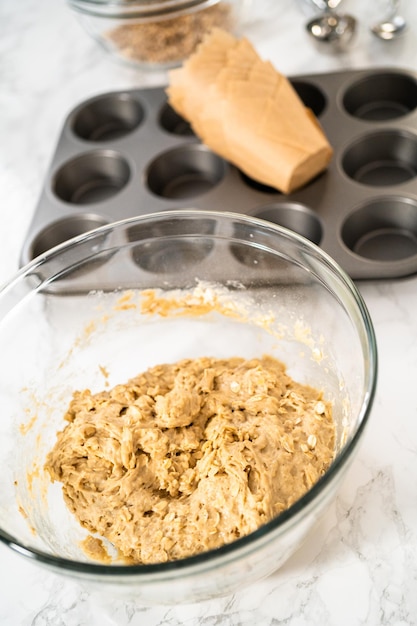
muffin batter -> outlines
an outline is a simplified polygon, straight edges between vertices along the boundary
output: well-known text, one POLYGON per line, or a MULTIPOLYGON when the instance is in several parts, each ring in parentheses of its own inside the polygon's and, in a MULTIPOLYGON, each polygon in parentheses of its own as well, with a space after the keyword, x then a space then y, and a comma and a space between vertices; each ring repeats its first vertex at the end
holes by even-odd
POLYGON ((270 356, 246 361, 242 358, 218 359, 206 357, 155 366, 127 382, 93 395, 89 390, 75 392, 65 417, 68 422, 47 458, 46 467, 53 481, 61 481, 66 504, 85 528, 109 540, 128 563, 155 563, 187 557, 228 543, 253 531, 286 509, 304 494, 328 468, 334 454, 334 425, 330 406, 319 391, 296 382, 287 375, 284 365, 270 356))

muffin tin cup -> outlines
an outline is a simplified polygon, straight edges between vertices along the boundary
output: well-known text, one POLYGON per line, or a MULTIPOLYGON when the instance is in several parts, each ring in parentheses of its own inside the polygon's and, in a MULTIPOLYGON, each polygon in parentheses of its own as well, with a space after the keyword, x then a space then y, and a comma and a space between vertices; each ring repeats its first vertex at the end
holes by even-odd
MULTIPOLYGON (((34 215, 23 244, 20 261, 22 266, 61 242, 102 225, 139 215, 187 208, 241 213, 263 219, 293 230, 319 246, 338 262, 353 279, 401 278, 417 272, 417 73, 404 69, 381 68, 377 70, 357 70, 291 77, 291 82, 305 105, 315 112, 334 150, 334 157, 327 170, 303 188, 287 195, 253 180, 212 152, 196 138, 188 124, 169 107, 164 88, 139 89, 101 94, 78 105, 66 118, 34 215)), ((135 254, 134 238, 125 283, 134 282, 135 271, 149 273, 150 285, 154 279, 153 255, 166 254, 171 260, 166 273, 184 271, 184 266, 210 262, 211 242, 209 233, 203 258, 195 258, 191 240, 188 249, 176 250, 174 242, 169 249, 149 250, 146 259, 135 254)), ((229 255, 224 259, 234 277, 251 271, 256 281, 256 268, 262 253, 254 251, 254 258, 242 259, 231 246, 229 255)), ((111 258, 106 257, 90 279, 85 271, 76 279, 86 288, 104 286, 111 273, 111 258)))

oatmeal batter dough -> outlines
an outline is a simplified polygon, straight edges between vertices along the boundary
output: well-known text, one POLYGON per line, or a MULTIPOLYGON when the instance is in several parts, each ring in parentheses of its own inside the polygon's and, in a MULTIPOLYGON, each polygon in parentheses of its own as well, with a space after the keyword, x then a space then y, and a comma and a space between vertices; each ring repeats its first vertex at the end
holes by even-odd
POLYGON ((287 375, 284 365, 270 356, 252 360, 201 358, 156 366, 125 383, 93 395, 89 390, 75 392, 65 417, 68 422, 47 458, 46 467, 53 481, 61 481, 66 504, 85 528, 109 540, 128 563, 153 563, 182 558, 226 544, 253 531, 287 508, 304 494, 327 469, 334 455, 334 425, 330 406, 319 391, 296 382, 287 375))

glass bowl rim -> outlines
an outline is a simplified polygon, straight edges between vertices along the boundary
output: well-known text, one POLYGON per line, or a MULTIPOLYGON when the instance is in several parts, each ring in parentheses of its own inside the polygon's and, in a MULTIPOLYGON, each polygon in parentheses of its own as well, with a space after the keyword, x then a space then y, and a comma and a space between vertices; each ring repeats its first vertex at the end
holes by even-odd
POLYGON ((119 0, 67 0, 70 8, 80 13, 101 18, 112 18, 116 19, 131 18, 142 18, 145 20, 159 18, 169 18, 188 13, 204 9, 218 4, 223 0, 165 0, 161 1, 119 0))

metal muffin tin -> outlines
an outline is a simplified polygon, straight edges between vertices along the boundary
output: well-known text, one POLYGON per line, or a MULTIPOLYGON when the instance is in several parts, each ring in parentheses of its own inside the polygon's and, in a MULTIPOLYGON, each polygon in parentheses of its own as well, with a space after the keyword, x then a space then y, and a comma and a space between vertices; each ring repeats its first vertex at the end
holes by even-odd
POLYGON ((353 279, 400 278, 417 272, 417 73, 404 69, 381 68, 377 70, 347 71, 289 78, 303 102, 315 112, 334 150, 334 157, 328 169, 304 188, 287 195, 253 181, 202 145, 185 122, 168 105, 164 88, 138 89, 101 94, 78 105, 66 118, 21 254, 21 266, 63 241, 104 224, 141 214, 186 208, 230 211, 258 217, 287 227, 305 236, 330 254, 353 279))

